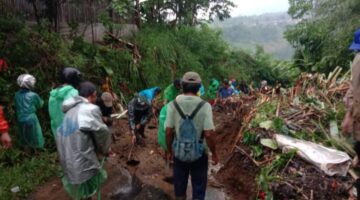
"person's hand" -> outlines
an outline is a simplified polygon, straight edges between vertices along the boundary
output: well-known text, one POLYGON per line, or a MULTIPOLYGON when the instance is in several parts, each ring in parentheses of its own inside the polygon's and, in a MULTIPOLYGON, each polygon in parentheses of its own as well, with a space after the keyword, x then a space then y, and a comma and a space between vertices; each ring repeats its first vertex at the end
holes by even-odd
POLYGON ((12 142, 10 137, 8 133, 6 132, 7 133, 0 134, 0 141, 2 145, 5 149, 9 149, 12 145, 12 142))
POLYGON ((211 164, 216 165, 217 165, 219 161, 217 154, 212 154, 212 159, 213 163, 211 164))
POLYGON ((137 131, 138 130, 141 128, 141 124, 137 124, 136 127, 137 131))
POLYGON ((103 117, 103 119, 104 123, 108 123, 111 119, 112 118, 107 117, 103 117))

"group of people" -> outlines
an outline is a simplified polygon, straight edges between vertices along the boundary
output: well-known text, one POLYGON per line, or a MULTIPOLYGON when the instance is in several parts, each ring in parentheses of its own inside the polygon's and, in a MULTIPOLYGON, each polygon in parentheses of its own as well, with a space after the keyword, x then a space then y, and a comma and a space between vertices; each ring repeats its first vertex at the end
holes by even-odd
MULTIPOLYGON (((98 97, 96 86, 92 83, 88 81, 81 82, 81 75, 80 71, 74 68, 66 68, 59 74, 58 83, 50 92, 48 103, 49 114, 51 121, 51 131, 55 140, 59 156, 60 163, 63 174, 61 178, 65 189, 73 199, 84 199, 92 196, 100 187, 101 183, 106 180, 106 172, 102 168, 102 164, 97 157, 100 155, 107 156, 109 152, 111 141, 111 135, 109 129, 112 123, 110 116, 112 111, 112 97, 110 92, 104 92, 98 97)), ((19 144, 24 148, 25 152, 31 153, 44 148, 44 139, 41 127, 36 112, 39 109, 44 105, 44 101, 34 90, 36 81, 35 77, 29 74, 23 74, 18 77, 17 82, 20 89, 15 95, 15 101, 17 121, 17 132, 19 144)), ((3 147, 10 148, 12 143, 8 131, 9 126, 4 117, 2 109, 0 109, 0 126, 1 140, 3 147)))
MULTIPOLYGON (((98 95, 96 86, 88 81, 81 82, 81 72, 74 68, 66 68, 59 73, 58 84, 49 92, 48 109, 51 122, 51 131, 55 140, 62 172, 61 179, 66 192, 74 199, 87 199, 99 191, 102 184, 107 178, 106 172, 103 168, 104 159, 108 156, 112 140, 109 128, 112 124, 111 116, 113 96, 109 91, 98 95)), ((216 146, 213 138, 214 126, 212 115, 211 105, 199 97, 205 92, 200 77, 196 72, 187 72, 182 79, 177 79, 164 90, 163 95, 164 105, 161 111, 159 123, 163 133, 159 140, 159 144, 166 152, 167 158, 173 162, 175 195, 181 199, 185 199, 188 178, 190 174, 193 178, 193 197, 197 199, 204 199, 207 180, 208 158, 209 148, 212 155, 212 159, 216 164, 218 160, 216 152, 216 146)), ((36 82, 35 77, 29 74, 21 74, 16 81, 20 89, 15 95, 18 140, 20 144, 29 154, 44 148, 44 139, 41 127, 36 113, 44 104, 43 99, 34 91, 36 82)), ((128 104, 129 127, 133 136, 132 143, 137 144, 146 137, 144 133, 146 124, 150 121, 153 112, 152 103, 161 93, 160 87, 153 87, 139 92, 128 104)), ((9 126, 4 117, 2 108, 0 108, 0 123, 1 143, 4 148, 10 148, 13 143, 8 133, 9 126)))
MULTIPOLYGON (((192 199, 204 200, 206 192, 209 158, 216 164, 219 160, 214 139, 214 126, 211 101, 218 98, 228 98, 234 94, 242 92, 246 94, 250 92, 248 87, 243 81, 239 84, 234 80, 225 79, 220 87, 220 81, 212 79, 208 91, 209 102, 205 101, 200 97, 204 94, 204 89, 200 75, 195 72, 186 72, 181 79, 177 79, 162 92, 161 88, 155 87, 140 91, 128 104, 129 129, 132 134, 132 142, 137 145, 146 137, 145 128, 154 112, 152 107, 153 101, 163 93, 164 104, 161 109, 159 118, 158 143, 164 149, 167 160, 173 163, 174 190, 177 199, 185 199, 189 176, 191 176, 192 188, 192 199)), ((101 185, 107 178, 106 172, 103 168, 105 158, 108 154, 112 141, 109 128, 112 124, 111 118, 114 95, 107 91, 97 95, 97 87, 92 83, 88 81, 81 82, 81 72, 74 68, 66 68, 59 74, 58 83, 50 92, 48 103, 48 108, 51 121, 51 129, 57 148, 63 174, 61 178, 66 192, 74 199, 84 199, 89 198, 100 190, 101 185)), ((44 145, 44 139, 36 111, 44 105, 44 101, 34 90, 36 81, 35 77, 29 74, 23 74, 18 77, 17 82, 19 89, 15 95, 15 100, 19 143, 27 150, 42 149, 44 145)), ((355 147, 356 152, 360 157, 360 113, 359 109, 360 95, 360 52, 360 28, 356 33, 351 49, 357 52, 352 65, 352 84, 344 100, 346 105, 347 111, 342 128, 344 133, 353 132, 356 140, 355 147)), ((2 106, 0 109, 0 142, 4 149, 11 148, 12 142, 8 132, 9 126, 4 117, 2 106)))

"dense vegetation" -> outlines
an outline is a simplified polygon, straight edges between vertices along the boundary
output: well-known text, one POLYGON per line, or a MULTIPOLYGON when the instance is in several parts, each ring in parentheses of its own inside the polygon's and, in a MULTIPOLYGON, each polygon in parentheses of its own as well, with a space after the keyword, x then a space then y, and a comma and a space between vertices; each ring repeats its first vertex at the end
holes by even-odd
POLYGON ((348 48, 352 41, 354 32, 360 25, 360 1, 356 0, 289 0, 290 6, 288 13, 295 19, 301 21, 286 31, 285 36, 295 49, 294 64, 302 70, 310 72, 323 72, 328 73, 338 66, 349 68, 349 62, 352 58, 352 55, 348 48))

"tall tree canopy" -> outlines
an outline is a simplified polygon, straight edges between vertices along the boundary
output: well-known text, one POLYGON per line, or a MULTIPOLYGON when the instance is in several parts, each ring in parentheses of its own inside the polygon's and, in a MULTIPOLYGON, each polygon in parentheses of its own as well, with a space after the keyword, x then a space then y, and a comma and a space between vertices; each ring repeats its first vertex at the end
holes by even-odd
POLYGON ((216 17, 222 20, 230 17, 230 13, 231 9, 235 6, 233 2, 229 0, 165 0, 150 0, 142 2, 142 13, 145 19, 150 23, 159 22, 169 21, 173 23, 184 25, 195 25, 203 21, 212 21, 216 17))

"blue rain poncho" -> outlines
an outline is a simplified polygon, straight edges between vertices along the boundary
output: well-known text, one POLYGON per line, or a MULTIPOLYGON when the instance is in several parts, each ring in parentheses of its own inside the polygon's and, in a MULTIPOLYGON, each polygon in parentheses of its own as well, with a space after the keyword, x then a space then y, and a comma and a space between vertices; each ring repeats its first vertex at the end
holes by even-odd
POLYGON ((150 104, 155 97, 155 94, 157 90, 161 90, 160 89, 159 87, 154 87, 152 88, 146 89, 139 92, 139 96, 141 97, 145 97, 148 101, 150 104))

